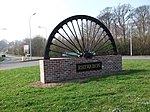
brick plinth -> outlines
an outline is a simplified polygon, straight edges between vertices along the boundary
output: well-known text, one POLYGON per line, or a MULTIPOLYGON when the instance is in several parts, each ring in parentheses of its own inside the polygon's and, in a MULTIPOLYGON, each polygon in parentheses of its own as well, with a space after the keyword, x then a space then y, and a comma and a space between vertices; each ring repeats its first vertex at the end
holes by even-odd
POLYGON ((92 59, 78 58, 70 58, 58 59, 44 60, 40 60, 40 81, 43 83, 58 82, 70 80, 75 79, 85 78, 90 77, 103 75, 114 72, 118 72, 122 70, 122 56, 120 55, 109 55, 105 56, 101 56, 93 57, 92 59), (94 70, 86 71, 77 72, 76 67, 77 69, 77 64, 88 63, 92 63, 95 62, 101 62, 102 64, 102 69, 98 70, 94 70))

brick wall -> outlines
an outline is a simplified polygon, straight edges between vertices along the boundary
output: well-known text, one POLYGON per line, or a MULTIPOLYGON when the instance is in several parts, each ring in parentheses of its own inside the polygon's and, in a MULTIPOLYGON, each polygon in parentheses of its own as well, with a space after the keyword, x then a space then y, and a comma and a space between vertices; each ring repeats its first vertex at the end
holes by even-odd
POLYGON ((97 76, 103 75, 114 72, 118 72, 122 70, 122 56, 120 55, 109 55, 105 56, 101 56, 93 57, 92 59, 78 58, 70 58, 58 59, 44 60, 40 60, 40 81, 43 83, 55 82, 59 82, 69 80, 83 78, 97 76), (77 64, 88 63, 92 63, 94 62, 101 62, 102 64, 102 69, 96 70, 85 71, 77 72, 77 64))

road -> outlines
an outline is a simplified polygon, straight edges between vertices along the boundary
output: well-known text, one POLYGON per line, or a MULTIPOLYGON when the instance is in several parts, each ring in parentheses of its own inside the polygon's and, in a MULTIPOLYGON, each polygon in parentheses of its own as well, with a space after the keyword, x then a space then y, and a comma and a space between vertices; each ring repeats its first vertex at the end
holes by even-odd
POLYGON ((125 60, 150 60, 150 56, 122 56, 122 59, 125 60))
POLYGON ((4 70, 9 69, 17 68, 30 66, 34 66, 39 65, 39 61, 31 61, 27 62, 20 62, 12 63, 8 63, 4 64, 0 63, 0 70, 4 70))
POLYGON ((13 63, 16 62, 21 61, 21 57, 8 56, 7 56, 4 61, 0 62, 0 64, 2 64, 13 63))
POLYGON ((9 69, 17 68, 31 66, 35 66, 39 65, 39 60, 37 59, 43 59, 40 57, 35 57, 31 58, 34 60, 30 61, 28 60, 22 61, 22 57, 8 56, 8 54, 4 61, 0 62, 0 70, 4 70, 9 69))
MULTIPOLYGON (((14 57, 11 56, 7 57, 5 61, 1 62, 0 63, 0 70, 4 70, 9 69, 17 68, 31 66, 35 66, 39 65, 39 60, 38 59, 40 58, 33 58, 33 60, 31 61, 27 61, 21 62, 21 57, 14 57)), ((133 57, 129 56, 123 56, 122 59, 125 60, 150 60, 150 56, 131 56, 133 57)))

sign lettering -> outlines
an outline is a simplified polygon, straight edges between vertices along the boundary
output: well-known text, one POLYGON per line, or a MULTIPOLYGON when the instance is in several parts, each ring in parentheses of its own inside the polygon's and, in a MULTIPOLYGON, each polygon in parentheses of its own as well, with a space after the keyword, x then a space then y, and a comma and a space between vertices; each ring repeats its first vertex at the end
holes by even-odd
POLYGON ((102 69, 102 62, 93 62, 91 63, 84 63, 76 64, 76 71, 79 72, 85 71, 98 70, 102 69))

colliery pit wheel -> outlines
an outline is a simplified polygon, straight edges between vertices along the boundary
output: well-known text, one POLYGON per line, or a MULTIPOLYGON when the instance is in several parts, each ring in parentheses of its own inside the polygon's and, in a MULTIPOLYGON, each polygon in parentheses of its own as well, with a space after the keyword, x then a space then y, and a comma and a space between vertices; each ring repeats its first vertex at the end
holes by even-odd
POLYGON ((115 42, 110 32, 104 24, 102 23, 97 19, 90 16, 84 15, 77 15, 68 18, 59 23, 54 29, 50 35, 48 39, 45 51, 44 59, 50 59, 50 57, 59 57, 66 56, 75 57, 79 57, 92 58, 93 56, 106 55, 117 55, 117 50, 115 42))

